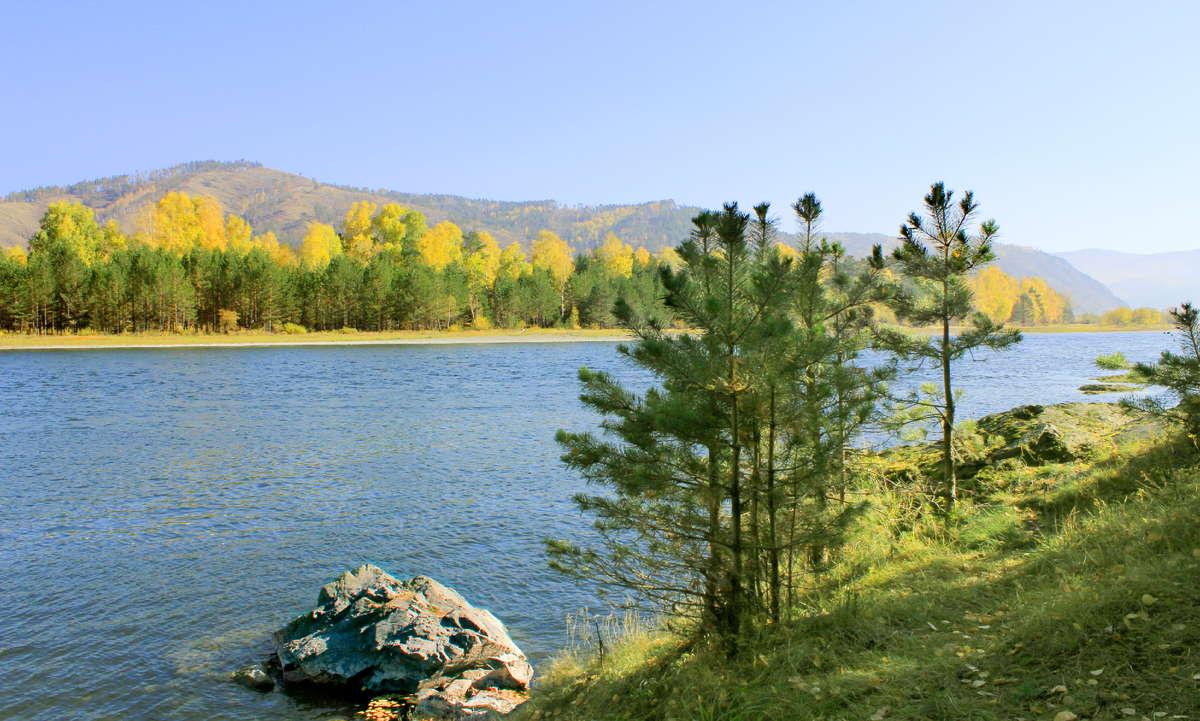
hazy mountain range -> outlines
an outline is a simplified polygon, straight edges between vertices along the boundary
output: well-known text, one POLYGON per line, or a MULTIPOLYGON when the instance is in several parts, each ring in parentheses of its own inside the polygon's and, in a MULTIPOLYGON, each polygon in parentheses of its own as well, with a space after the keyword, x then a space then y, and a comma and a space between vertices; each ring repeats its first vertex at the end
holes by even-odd
MULTIPOLYGON (((466 231, 487 229, 503 246, 515 241, 527 246, 541 229, 552 230, 580 252, 599 245, 610 231, 634 247, 641 245, 652 251, 677 244, 688 235, 696 208, 666 200, 633 205, 567 206, 552 201, 502 202, 435 194, 417 194, 327 184, 290 173, 264 168, 259 163, 202 161, 151 172, 8 193, 0 204, 0 246, 27 245, 49 203, 62 200, 79 201, 94 209, 101 223, 114 218, 126 233, 133 232, 147 207, 170 191, 212 195, 226 211, 245 218, 258 234, 271 231, 282 241, 298 245, 308 225, 315 221, 336 225, 354 202, 397 203, 423 212, 431 225, 448 219, 466 231)), ((1101 313, 1121 305, 1167 307, 1186 299, 1200 300, 1200 250, 1142 255, 1098 250, 1050 254, 1025 246, 997 244, 997 266, 1014 277, 1039 276, 1061 293, 1070 294, 1075 312, 1101 313)), ((899 243, 895 237, 878 234, 829 232, 828 238, 842 242, 851 255, 864 257, 875 243, 889 251, 899 243)))
MULTIPOLYGON (((1041 277, 1051 287, 1060 293, 1070 295, 1075 313, 1101 313, 1126 304, 1101 282, 1077 269, 1063 259, 1029 247, 996 243, 995 250, 997 257, 996 266, 1008 274, 1018 279, 1024 276, 1041 277)), ((901 243, 897 237, 880 234, 840 233, 828 233, 828 238, 841 242, 850 254, 861 257, 870 254, 872 245, 881 244, 885 252, 889 252, 901 243)))
POLYGON ((1096 249, 1086 249, 1054 254, 1090 276, 1102 282, 1115 293, 1129 302, 1132 307, 1172 308, 1184 300, 1200 303, 1200 250, 1194 250, 1146 254, 1138 254, 1096 249))

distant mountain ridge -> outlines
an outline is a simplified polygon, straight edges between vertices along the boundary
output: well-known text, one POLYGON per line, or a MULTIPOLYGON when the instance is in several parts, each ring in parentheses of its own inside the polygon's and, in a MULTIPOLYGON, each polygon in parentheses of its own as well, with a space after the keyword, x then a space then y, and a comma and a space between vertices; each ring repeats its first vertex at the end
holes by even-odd
MULTIPOLYGON (((1114 294, 1105 284, 1074 267, 1063 259, 1036 249, 1023 246, 995 243, 994 247, 997 258, 995 265, 1006 273, 1018 279, 1024 276, 1043 278, 1049 286, 1060 293, 1070 296, 1074 313, 1101 313, 1128 304, 1114 294)), ((826 233, 829 239, 841 242, 849 254, 863 258, 871 252, 871 247, 879 243, 887 254, 900 243, 899 238, 876 233, 826 233)))
MULTIPOLYGON (((632 205, 566 206, 551 200, 519 202, 480 200, 444 194, 418 194, 321 183, 305 177, 263 167, 261 163, 245 161, 198 161, 155 171, 9 193, 0 204, 0 246, 26 245, 51 201, 77 201, 94 209, 101 224, 114 218, 126 233, 133 232, 143 211, 171 191, 213 196, 225 211, 245 218, 257 233, 274 232, 280 240, 298 246, 310 222, 339 223, 354 202, 397 203, 424 213, 430 225, 449 220, 465 230, 487 230, 504 246, 517 241, 527 248, 540 230, 552 230, 580 252, 598 246, 609 232, 635 247, 644 246, 652 252, 681 243, 691 229, 691 219, 702 209, 664 200, 632 205)), ((1031 248, 997 244, 997 266, 1014 277, 1039 276, 1060 293, 1070 294, 1076 312, 1100 313, 1125 304, 1100 282, 1075 269, 1069 262, 1031 248)), ((896 237, 875 233, 824 233, 844 245, 851 256, 864 257, 878 243, 888 252, 899 243, 896 237)), ((792 234, 782 233, 783 241, 795 244, 792 234)))
POLYGON ((1133 306, 1161 309, 1178 306, 1180 302, 1189 301, 1200 303, 1200 250, 1193 250, 1146 254, 1137 254, 1097 249, 1086 249, 1053 254, 1107 285, 1110 289, 1128 299, 1133 306))

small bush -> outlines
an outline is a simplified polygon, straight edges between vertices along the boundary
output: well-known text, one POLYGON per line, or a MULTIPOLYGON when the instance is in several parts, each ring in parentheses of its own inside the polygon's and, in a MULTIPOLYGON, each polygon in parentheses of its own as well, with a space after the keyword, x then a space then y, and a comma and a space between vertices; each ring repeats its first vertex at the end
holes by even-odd
POLYGON ((1095 359, 1094 364, 1101 369, 1112 370, 1117 370, 1128 369, 1132 366, 1122 353, 1119 351, 1109 355, 1100 355, 1095 359))
POLYGON ((358 329, 351 327, 343 327, 335 332, 343 334, 353 334, 358 333, 358 329))
POLYGON ((285 334, 305 334, 308 332, 306 327, 294 323, 286 322, 281 325, 281 332, 285 334))
POLYGON ((221 332, 228 333, 238 331, 239 314, 231 310, 218 310, 218 326, 221 332))

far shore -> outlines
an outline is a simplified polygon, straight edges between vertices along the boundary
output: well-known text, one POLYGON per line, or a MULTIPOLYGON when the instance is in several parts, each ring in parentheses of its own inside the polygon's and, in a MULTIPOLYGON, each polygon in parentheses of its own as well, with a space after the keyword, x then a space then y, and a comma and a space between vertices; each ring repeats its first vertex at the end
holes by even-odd
POLYGON ((270 333, 263 331, 243 331, 232 333, 177 333, 46 335, 14 334, 0 334, 0 350, 85 350, 155 348, 291 346, 482 344, 513 343, 617 342, 630 340, 631 336, 623 330, 599 330, 527 329, 522 331, 499 330, 355 332, 347 333, 332 331, 297 334, 270 333))
MULTIPOLYGON (((0 350, 88 350, 150 348, 291 346, 363 345, 411 345, 600 342, 620 342, 634 339, 628 332, 620 329, 549 329, 532 328, 523 330, 398 331, 345 333, 336 331, 314 332, 299 334, 270 333, 263 331, 242 331, 231 333, 176 333, 35 335, 14 333, 0 334, 0 350)), ((1164 332, 1173 330, 1170 325, 1138 326, 1115 326, 1070 324, 1021 328, 1023 333, 1164 332)), ((935 326, 907 330, 918 333, 939 332, 935 326)), ((966 328, 954 328, 951 332, 958 332, 966 328)))

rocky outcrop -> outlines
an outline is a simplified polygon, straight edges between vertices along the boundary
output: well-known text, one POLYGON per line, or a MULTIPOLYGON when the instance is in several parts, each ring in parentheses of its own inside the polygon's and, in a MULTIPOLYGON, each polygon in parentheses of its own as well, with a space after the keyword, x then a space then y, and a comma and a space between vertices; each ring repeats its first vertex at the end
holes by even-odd
POLYGON ((1093 395, 1115 393, 1130 393, 1139 390, 1137 387, 1126 385, 1106 383, 1096 383, 1080 386, 1077 390, 1087 395, 1093 395))
POLYGON ((315 609, 299 617, 273 636, 284 684, 326 684, 374 694, 402 694, 427 712, 454 718, 482 718, 491 713, 507 713, 523 699, 534 671, 501 622, 487 610, 472 607, 459 593, 423 575, 401 582, 375 566, 365 565, 348 572, 321 589, 315 609))
POLYGON ((990 444, 982 455, 983 465, 991 465, 1008 458, 1015 458, 1029 466, 1070 461, 1087 457, 1097 449, 1110 444, 1121 445, 1129 441, 1167 432, 1167 424, 1140 411, 1125 409, 1116 404, 1073 402, 1046 406, 1029 405, 981 418, 976 425, 979 432, 988 438, 1000 441, 1000 445, 990 444))
MULTIPOLYGON (((983 417, 976 422, 976 430, 982 441, 978 448, 964 454, 955 470, 960 482, 972 479, 985 468, 1041 465, 1067 462, 1087 457, 1100 447, 1119 446, 1132 441, 1145 439, 1167 432, 1165 423, 1142 412, 1123 409, 1118 404, 1096 403, 1066 403, 1049 406, 1028 405, 983 417)), ((906 485, 920 478, 941 474, 941 446, 937 442, 889 449, 879 454, 885 465, 884 474, 895 484, 906 485)))

